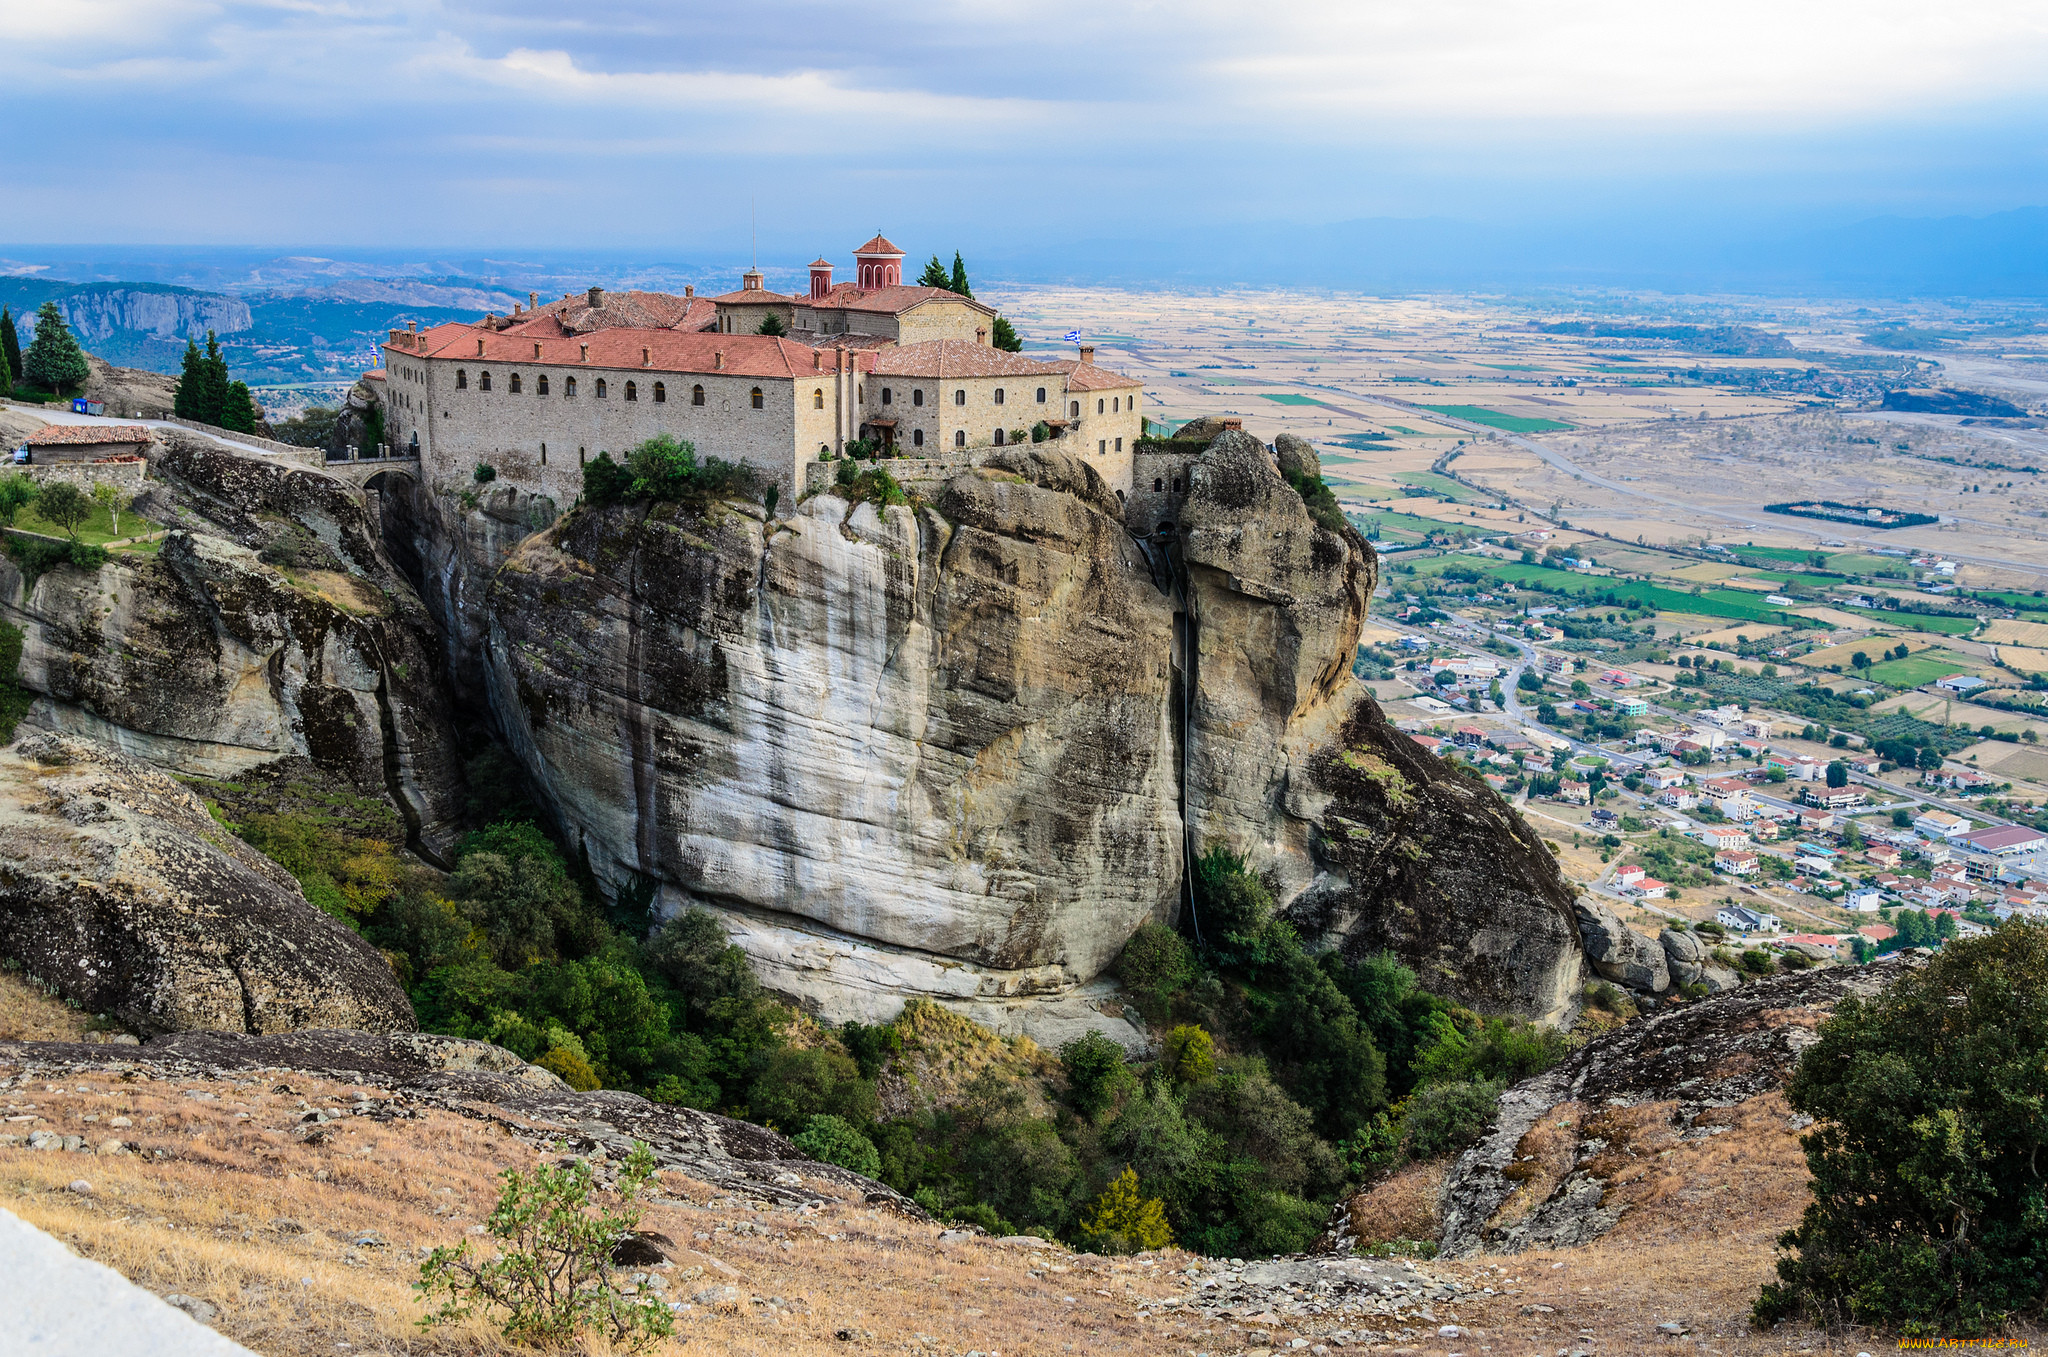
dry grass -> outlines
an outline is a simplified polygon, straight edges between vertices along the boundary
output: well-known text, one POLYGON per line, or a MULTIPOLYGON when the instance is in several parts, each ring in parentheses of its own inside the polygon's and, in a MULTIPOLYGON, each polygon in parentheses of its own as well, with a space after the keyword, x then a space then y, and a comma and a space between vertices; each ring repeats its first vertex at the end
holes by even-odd
POLYGON ((1440 1160, 1409 1165, 1383 1179, 1371 1189, 1354 1197, 1349 1204, 1351 1227, 1359 1247, 1409 1240, 1434 1240, 1441 1232, 1441 1193, 1450 1160, 1440 1160))
POLYGON ((0 1041, 81 1041, 95 1026, 93 1016, 73 1007, 17 971, 0 971, 0 1041))
MULTIPOLYGON (((493 1120, 434 1109, 391 1122, 351 1116, 328 1124, 325 1143, 307 1143, 296 1123, 301 1103, 347 1108, 358 1087, 292 1074, 248 1080, 124 1081, 118 1075, 69 1073, 59 1090, 43 1080, 0 1093, 0 1101, 43 1120, 7 1127, 126 1139, 135 1149, 112 1156, 0 1148, 0 1205, 153 1291, 193 1294, 219 1307, 218 1330, 270 1357, 374 1353, 511 1353, 487 1324, 422 1332, 413 1324, 422 1311, 410 1288, 424 1249, 462 1239, 496 1201, 498 1171, 544 1157, 493 1120), (79 1177, 93 1184, 89 1197, 66 1190, 79 1177), (373 1230, 384 1245, 354 1242, 373 1230)), ((671 1172, 644 1221, 682 1246, 667 1276, 677 1300, 711 1285, 736 1285, 743 1299, 714 1311, 692 1304, 667 1352, 708 1351, 776 1357, 871 1351, 1117 1354, 1145 1351, 1164 1325, 1130 1319, 1134 1298, 1174 1292, 1157 1279, 1179 1256, 1108 1261, 978 1240, 939 1246, 939 1227, 871 1208, 835 1187, 831 1205, 791 1210, 733 1199, 671 1172)))
POLYGON ((893 1116, 956 1105, 969 1083, 990 1068, 1021 1082, 1028 1092, 1031 1116, 1048 1116, 1051 1109, 1044 1096, 1044 1081, 1058 1076, 1058 1062, 1028 1037, 1007 1038, 935 1004, 912 999, 894 1025, 902 1038, 902 1051, 891 1058, 879 1084, 884 1111, 893 1116))

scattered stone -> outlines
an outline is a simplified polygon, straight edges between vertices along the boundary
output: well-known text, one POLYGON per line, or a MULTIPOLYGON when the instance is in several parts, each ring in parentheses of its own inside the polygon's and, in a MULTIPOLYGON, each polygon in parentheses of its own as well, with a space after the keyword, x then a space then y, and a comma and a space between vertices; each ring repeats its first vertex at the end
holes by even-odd
POLYGON ((675 1248, 674 1242, 667 1235, 651 1231, 635 1231, 622 1236, 614 1245, 611 1256, 614 1265, 624 1267, 648 1267, 669 1260, 671 1250, 675 1248))
POLYGON ((87 1180, 81 1178, 74 1180, 68 1184, 67 1190, 74 1194, 84 1196, 92 1195, 94 1191, 93 1185, 87 1180))
POLYGON ((739 1303, 742 1298, 739 1288, 729 1285, 721 1285, 702 1289, 693 1294, 692 1302, 699 1305, 714 1306, 739 1303))
POLYGON ((1656 1325, 1659 1332, 1671 1335, 1682 1335, 1689 1331, 1688 1325, 1670 1320, 1656 1325))
POLYGON ((163 1296, 166 1303, 183 1311, 202 1324, 211 1324, 218 1314, 217 1308, 204 1300, 181 1293, 170 1293, 163 1296))

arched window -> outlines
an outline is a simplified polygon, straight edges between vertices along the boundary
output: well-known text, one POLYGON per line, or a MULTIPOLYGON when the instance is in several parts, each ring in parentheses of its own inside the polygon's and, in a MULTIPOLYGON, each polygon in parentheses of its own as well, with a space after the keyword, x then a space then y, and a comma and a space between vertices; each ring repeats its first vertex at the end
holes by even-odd
POLYGON ((637 402, 637 382, 630 380, 625 384, 624 400, 631 402, 637 402))
POLYGON ((821 460, 828 458, 830 453, 829 445, 821 443, 820 448, 820 456, 821 460))
POLYGON ((595 389, 594 394, 597 399, 603 399, 607 398, 607 383, 606 379, 600 378, 595 381, 595 389))
POLYGON ((653 399, 655 403, 665 403, 666 398, 665 387, 665 383, 658 381, 653 385, 653 399))
POLYGON ((1041 387, 1036 389, 1035 399, 1036 403, 1043 404, 1047 402, 1047 388, 1041 387))
POLYGON ((1182 482, 1180 477, 1177 476, 1173 478, 1172 485, 1173 492, 1180 493, 1182 489, 1182 482))
POLYGON ((965 447, 965 435, 964 430, 956 430, 954 443, 955 447, 965 447))
POLYGON ((577 393, 577 379, 573 376, 569 376, 565 378, 565 398, 574 398, 577 393))
POLYGON ((892 389, 888 388, 882 388, 880 394, 880 404, 885 406, 892 404, 892 389))
POLYGON ((1120 398, 1112 398, 1112 412, 1120 412, 1120 398))
POLYGON ((517 371, 509 375, 508 390, 510 394, 522 394, 522 381, 521 376, 517 371))
POLYGON ((1005 442, 1005 432, 1001 427, 997 427, 994 433, 993 441, 995 446, 1003 446, 1005 442))
POLYGON ((1005 390, 1001 388, 997 388, 994 392, 994 403, 998 405, 1005 405, 1006 395, 1005 390))
POLYGON ((458 370, 456 374, 456 388, 460 390, 464 390, 468 389, 468 380, 466 370, 458 370))
POLYGON ((547 374, 539 374, 536 381, 536 391, 539 396, 547 396, 550 391, 550 383, 547 374))
POLYGON ((1164 492, 1164 482, 1163 478, 1155 478, 1154 487, 1154 492, 1164 492))
POLYGON ((693 385, 691 402, 693 406, 702 406, 706 404, 704 387, 700 384, 693 385))
POLYGON ((913 406, 917 407, 921 407, 925 404, 923 389, 913 389, 913 406))
POLYGON ((492 390, 491 375, 487 370, 480 373, 479 382, 479 390, 486 392, 492 390))
POLYGON ((764 394, 761 388, 756 387, 751 389, 750 400, 752 408, 759 409, 764 408, 764 394))
POLYGON ((1081 412, 1080 402, 1070 402, 1070 417, 1077 419, 1080 418, 1081 412))
POLYGON ((825 409, 824 396, 821 388, 816 388, 813 393, 813 408, 817 410, 825 409))
POLYGON ((921 428, 912 431, 912 445, 915 447, 922 447, 924 443, 924 432, 921 428))
POLYGON ((1106 402, 1102 399, 1098 397, 1098 414, 1102 414, 1105 413, 1104 407, 1106 402))
POLYGON ((956 389, 955 396, 955 402, 956 406, 964 406, 966 402, 966 393, 964 389, 956 389))

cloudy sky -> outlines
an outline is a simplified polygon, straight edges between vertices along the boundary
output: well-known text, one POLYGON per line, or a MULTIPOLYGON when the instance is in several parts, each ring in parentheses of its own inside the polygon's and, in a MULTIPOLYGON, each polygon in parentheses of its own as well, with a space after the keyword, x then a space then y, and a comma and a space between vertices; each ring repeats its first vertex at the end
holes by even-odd
POLYGON ((2048 202, 2041 129, 2048 105, 2048 5, 1990 0, 1947 6, 1880 0, 1398 0, 1246 5, 1241 0, 756 3, 385 0, 0 0, 6 79, 0 82, 0 240, 689 249, 742 244, 756 203, 764 251, 835 249, 879 226, 913 240, 970 238, 997 252, 1049 239, 1136 238, 1192 227, 1310 225, 1370 217, 1443 217, 1501 227, 1604 220, 1685 231, 1709 220, 1828 225, 1875 215, 1981 214, 2048 202))

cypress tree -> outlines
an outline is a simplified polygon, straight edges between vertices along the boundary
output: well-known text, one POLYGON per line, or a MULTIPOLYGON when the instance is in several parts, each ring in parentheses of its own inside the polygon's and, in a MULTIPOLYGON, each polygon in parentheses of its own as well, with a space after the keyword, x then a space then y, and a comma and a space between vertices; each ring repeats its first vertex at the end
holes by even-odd
POLYGON ((181 375, 174 393, 174 416, 183 419, 197 420, 201 389, 204 384, 201 356, 195 342, 188 337, 188 344, 182 362, 181 375))
POLYGON ((961 254, 957 250, 947 286, 950 290, 969 299, 973 296, 961 254))
POLYGON ((71 333, 54 301, 47 301, 38 309, 35 336, 24 359, 24 377, 30 386, 63 394, 82 386, 89 376, 89 368, 85 356, 71 333))
POLYGON ((0 389, 10 388, 13 383, 23 377, 22 359, 17 330, 10 312, 6 307, 0 307, 0 389))
POLYGON ((223 408, 218 422, 220 427, 228 430, 251 433, 255 432, 261 414, 246 383, 235 381, 228 386, 223 408))
POLYGON ((209 328, 206 350, 201 366, 202 380, 199 391, 198 413, 192 416, 202 422, 218 426, 226 406, 229 388, 229 377, 226 362, 220 351, 215 332, 209 328))
POLYGON ((928 287, 951 290, 952 284, 948 271, 935 253, 930 259, 918 281, 918 285, 928 287))

